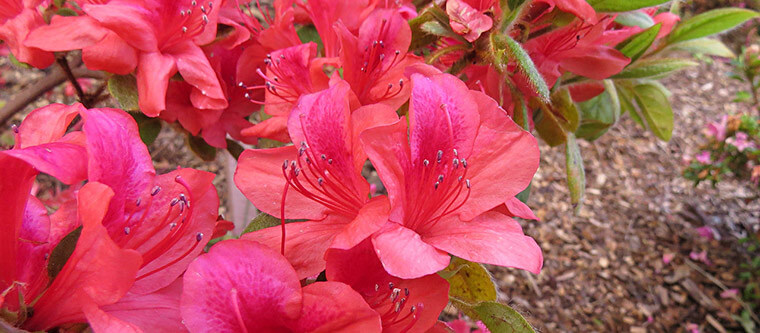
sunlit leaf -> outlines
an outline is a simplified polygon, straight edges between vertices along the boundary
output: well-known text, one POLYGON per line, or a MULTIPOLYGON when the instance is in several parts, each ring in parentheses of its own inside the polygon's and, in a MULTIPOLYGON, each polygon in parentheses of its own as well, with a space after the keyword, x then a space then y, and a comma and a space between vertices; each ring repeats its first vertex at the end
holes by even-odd
POLYGON ((722 8, 713 10, 694 16, 679 23, 671 32, 668 36, 668 42, 673 43, 705 37, 725 31, 735 27, 749 20, 759 16, 758 12, 741 8, 732 7, 728 8, 722 8))
POLYGON ((110 94, 117 99, 121 109, 128 111, 138 111, 139 109, 138 99, 137 82, 135 77, 131 75, 114 75, 109 78, 107 86, 110 94))
POLYGON ((473 308, 476 313, 478 318, 482 321, 491 332, 496 333, 531 333, 535 332, 523 316, 509 306, 494 302, 485 302, 478 305, 473 308))

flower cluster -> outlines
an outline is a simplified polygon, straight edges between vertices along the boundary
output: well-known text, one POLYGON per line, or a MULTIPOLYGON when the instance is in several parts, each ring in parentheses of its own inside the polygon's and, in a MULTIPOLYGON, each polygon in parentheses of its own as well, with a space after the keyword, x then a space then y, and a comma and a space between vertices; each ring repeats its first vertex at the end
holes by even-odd
MULTIPOLYGON (((93 331, 292 332, 382 332, 469 331, 465 320, 444 324, 437 319, 449 301, 480 321, 481 332, 510 321, 531 328, 514 310, 497 307, 495 289, 467 300, 452 281, 477 275, 458 271, 478 270, 492 284, 481 263, 517 268, 538 274, 544 264, 541 249, 513 218, 537 219, 523 200, 540 161, 537 140, 528 132, 534 128, 551 145, 566 143, 571 152, 576 137, 597 138, 626 110, 664 137, 670 133, 649 113, 667 106, 666 94, 649 78, 687 66, 672 59, 647 59, 647 64, 634 68, 636 60, 662 51, 675 42, 711 35, 707 28, 667 39, 679 19, 675 14, 613 0, 596 9, 584 0, 517 0, 376 1, 278 0, 253 3, 229 0, 9 0, 0 11, 0 37, 16 62, 43 69, 55 62, 67 76, 82 105, 54 104, 32 111, 14 131, 14 148, 0 152, 0 210, 0 327, 4 330, 78 330, 85 322, 93 331), (234 184, 267 217, 281 223, 237 236, 228 233, 233 223, 222 219, 212 173, 183 168, 158 176, 142 138, 142 120, 178 122, 181 131, 216 148, 258 145, 260 149, 238 149, 234 184), (86 92, 76 74, 85 70, 103 72, 109 92, 124 110, 95 107, 106 84, 86 92), (70 68, 68 60, 81 58, 82 67, 70 68), (376 173, 380 181, 369 183, 367 173, 376 173)), ((730 146, 741 152, 755 152, 757 131, 731 134, 730 146)))
POLYGON ((748 115, 731 116, 725 115, 718 121, 709 123, 704 132, 707 142, 700 147, 700 152, 685 162, 689 163, 684 172, 684 177, 698 184, 704 181, 710 181, 714 187, 726 174, 732 174, 740 178, 748 179, 755 187, 759 187, 760 175, 760 122, 756 117, 748 115))

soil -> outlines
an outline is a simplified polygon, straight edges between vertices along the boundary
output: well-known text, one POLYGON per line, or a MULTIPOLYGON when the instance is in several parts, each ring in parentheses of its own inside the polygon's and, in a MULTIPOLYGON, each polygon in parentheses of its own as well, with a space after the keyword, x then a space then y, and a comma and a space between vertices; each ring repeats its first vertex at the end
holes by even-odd
MULTIPOLYGON (((490 267, 500 288, 500 299, 518 309, 539 331, 550 332, 680 332, 690 330, 694 324, 703 331, 742 331, 739 322, 733 318, 743 310, 738 300, 721 297, 722 286, 729 289, 742 287, 739 264, 749 260, 746 252, 737 240, 760 228, 760 201, 751 198, 758 194, 739 182, 728 180, 713 188, 706 184, 696 187, 681 177, 682 157, 693 155, 702 138, 699 134, 707 123, 726 113, 749 112, 749 106, 730 102, 740 86, 725 75, 731 67, 717 60, 679 73, 662 82, 671 90, 676 124, 671 142, 661 142, 626 116, 604 136, 595 142, 581 142, 587 181, 586 199, 579 215, 573 215, 565 180, 563 150, 542 145, 541 166, 535 178, 529 204, 541 221, 522 221, 526 234, 535 238, 543 250, 544 268, 540 275, 535 275, 512 269, 490 267), (712 240, 699 235, 697 228, 709 225, 715 233, 712 240), (707 260, 690 259, 691 253, 706 253, 707 260), (667 264, 662 256, 673 256, 667 264)), ((218 173, 216 181, 222 201, 222 213, 230 211, 235 195, 229 193, 229 173, 224 172, 228 159, 220 152, 216 161, 204 162, 190 152, 184 142, 184 137, 167 125, 150 148, 159 174, 181 165, 218 173)), ((43 74, 39 71, 10 69, 6 60, 0 60, 0 71, 5 82, 0 91, 0 98, 5 100, 43 74)), ((73 102, 75 98, 65 96, 62 86, 26 110, 53 102, 73 102)), ((7 140, 10 130, 6 127, 0 135, 7 140)), ((25 113, 20 113, 12 121, 18 124, 25 113)))

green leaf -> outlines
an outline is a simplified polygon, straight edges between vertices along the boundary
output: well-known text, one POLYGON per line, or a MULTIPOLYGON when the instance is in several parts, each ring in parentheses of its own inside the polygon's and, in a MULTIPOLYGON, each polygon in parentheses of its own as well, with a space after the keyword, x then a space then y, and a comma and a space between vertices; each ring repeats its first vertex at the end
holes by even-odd
POLYGON ((568 88, 563 88, 552 93, 551 98, 551 104, 538 105, 541 109, 540 115, 535 121, 535 127, 541 137, 545 141, 551 146, 557 146, 565 142, 568 133, 572 133, 576 131, 580 123, 580 115, 576 105, 573 102, 570 94, 568 88))
POLYGON ((673 43, 705 37, 725 31, 735 27, 742 23, 759 16, 757 12, 746 9, 732 7, 730 8, 722 8, 709 11, 695 16, 679 23, 668 36, 668 42, 673 43))
POLYGON ((604 134, 613 125, 618 122, 621 112, 621 107, 618 95, 614 85, 611 80, 604 80, 606 90, 601 94, 587 101, 583 102, 577 104, 581 113, 581 125, 575 133, 577 138, 581 138, 592 141, 604 134))
POLYGON ((416 17, 409 21, 412 34, 412 39, 409 50, 415 50, 428 45, 434 42, 438 39, 438 33, 443 33, 438 27, 434 27, 430 24, 436 23, 443 29, 445 29, 443 23, 448 23, 448 19, 447 14, 439 7, 433 6, 424 10, 416 17), (426 24, 429 24, 424 28, 422 26, 426 24))
POLYGON ((669 141, 672 135, 673 125, 674 120, 673 111, 668 100, 668 94, 662 86, 652 83, 644 83, 633 87, 634 96, 635 100, 651 131, 659 138, 665 141, 669 141))
POLYGON ((140 138, 144 142, 146 146, 152 144, 155 140, 159 134, 162 127, 162 121, 158 118, 154 118, 148 117, 141 113, 130 113, 135 120, 138 126, 140 138))
POLYGON ((63 16, 70 16, 68 17, 78 16, 78 13, 72 9, 70 8, 60 8, 57 12, 56 10, 56 15, 63 16))
POLYGON ((449 297, 454 301, 463 303, 464 305, 471 306, 484 301, 495 301, 497 298, 497 290, 490 274, 483 265, 465 260, 457 257, 453 257, 448 267, 444 269, 442 274, 448 281, 450 286, 449 297), (446 278, 447 272, 453 273, 446 278))
POLYGON ((597 12, 625 12, 660 5, 670 0, 589 0, 587 1, 597 12))
POLYGON ((703 54, 728 58, 735 58, 736 56, 726 45, 717 39, 705 38, 700 38, 681 42, 669 45, 665 50, 672 51, 684 51, 696 54, 703 54))
POLYGON ((135 76, 129 75, 114 75, 109 78, 107 85, 110 94, 116 98, 120 106, 120 108, 126 111, 139 111, 137 84, 135 76))
POLYGON ((582 157, 575 136, 572 134, 568 134, 566 145, 566 165, 567 181, 572 203, 576 214, 580 212, 584 198, 586 182, 585 177, 585 172, 582 157))
POLYGON ((325 48, 319 34, 316 29, 314 25, 305 25, 298 29, 297 32, 299 39, 302 43, 315 42, 318 46, 318 52, 325 48))
POLYGON ((32 66, 26 63, 21 62, 16 58, 14 54, 9 52, 9 59, 12 65, 18 68, 29 69, 33 68, 32 66))
POLYGON ((472 309, 476 312, 478 318, 482 321, 491 332, 496 333, 535 333, 533 329, 523 316, 509 306, 494 302, 483 302, 472 309))
POLYGON ((631 63, 633 63, 647 51, 656 38, 663 24, 659 23, 637 34, 630 37, 616 46, 616 48, 627 57, 631 59, 631 63))
POLYGON ((244 151, 244 149, 238 142, 228 139, 226 139, 227 147, 228 152, 232 155, 235 160, 237 160, 242 152, 244 151))
POLYGON ((623 25, 632 27, 635 26, 645 29, 652 27, 654 24, 652 17, 645 13, 640 11, 632 11, 630 12, 624 12, 617 15, 615 22, 623 25))
POLYGON ((281 224, 281 220, 266 213, 262 212, 252 220, 246 227, 241 234, 241 236, 244 234, 260 230, 271 227, 277 226, 281 224))
POLYGON ((529 199, 532 186, 532 180, 531 183, 529 183, 528 187, 516 195, 515 197, 522 202, 527 204, 527 202, 529 199))
POLYGON ((633 79, 657 77, 662 77, 671 74, 671 73, 688 67, 697 66, 696 62, 684 59, 664 58, 659 58, 657 59, 647 59, 639 61, 629 66, 619 73, 613 76, 612 79, 633 79))
POLYGON ((201 137, 194 136, 188 133, 187 138, 187 143, 191 150, 200 158, 205 161, 214 161, 216 158, 217 149, 215 147, 211 146, 201 137))
POLYGON ((59 274, 74 251, 77 243, 82 231, 82 226, 79 226, 64 237, 55 247, 51 252, 48 260, 47 271, 51 281, 59 274))
POLYGON ((491 38, 492 47, 496 56, 496 64, 501 67, 505 67, 509 60, 515 60, 519 68, 527 77, 530 84, 544 101, 548 101, 550 93, 549 88, 530 57, 520 44, 509 36, 504 34, 492 33, 491 38))

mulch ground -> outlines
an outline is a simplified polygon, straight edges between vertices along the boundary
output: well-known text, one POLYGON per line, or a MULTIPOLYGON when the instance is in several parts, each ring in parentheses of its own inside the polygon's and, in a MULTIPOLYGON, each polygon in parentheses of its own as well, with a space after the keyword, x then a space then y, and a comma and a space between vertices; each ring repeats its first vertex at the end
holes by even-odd
MULTIPOLYGON (((729 180, 712 189, 707 183, 696 188, 680 176, 683 156, 695 153, 705 124, 725 113, 747 112, 749 107, 731 102, 738 84, 725 78, 729 67, 719 61, 683 71, 663 82, 672 91, 676 122, 673 140, 663 143, 625 116, 621 122, 600 139, 592 143, 581 142, 588 184, 584 206, 579 215, 573 215, 565 180, 563 150, 542 145, 541 167, 535 179, 529 203, 541 221, 523 221, 525 232, 535 238, 543 250, 545 260, 542 274, 534 275, 511 269, 492 267, 493 274, 500 287, 502 300, 517 308, 539 331, 608 332, 685 332, 689 324, 696 324, 703 332, 740 331, 742 326, 731 316, 740 314, 741 304, 735 300, 720 297, 723 288, 741 288, 739 263, 748 261, 747 253, 736 241, 750 230, 756 232, 760 226, 760 204, 758 200, 746 200, 757 194, 741 184, 729 180), (709 240, 699 235, 696 228, 708 226, 715 230, 715 239, 709 240), (708 260, 692 260, 690 254, 704 252, 708 260), (663 261, 663 255, 674 257, 668 264, 663 261)), ((222 212, 230 210, 229 178, 224 171, 227 159, 221 153, 215 162, 202 162, 186 148, 183 137, 167 126, 150 149, 159 172, 165 172, 179 165, 211 171, 218 174, 216 181, 222 201, 222 212)), ((0 99, 6 99, 42 75, 36 71, 9 69, 6 62, 0 62, 2 77, 6 82, 0 91, 0 99)), ((61 87, 47 98, 53 101, 73 102, 73 98, 64 96, 61 87)), ((48 103, 40 100, 26 110, 48 103)), ((3 129, 0 138, 8 138, 9 130, 3 129)), ((18 124, 23 113, 13 120, 18 124)))

